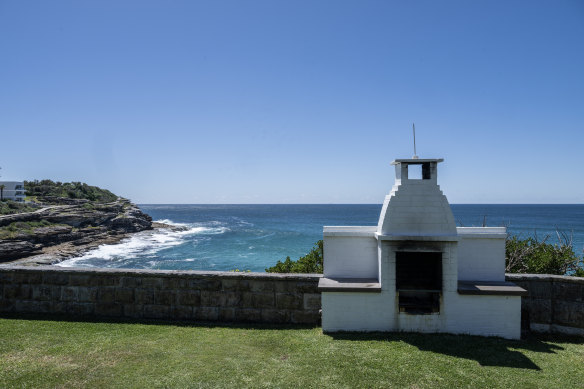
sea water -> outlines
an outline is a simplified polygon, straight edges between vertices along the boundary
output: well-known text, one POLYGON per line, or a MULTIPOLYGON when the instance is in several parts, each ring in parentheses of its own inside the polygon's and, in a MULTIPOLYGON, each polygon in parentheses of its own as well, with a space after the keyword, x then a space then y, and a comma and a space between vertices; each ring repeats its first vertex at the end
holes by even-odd
MULTIPOLYGON (((140 232, 118 244, 101 246, 79 257, 62 262, 60 266, 191 270, 219 270, 262 271, 289 256, 294 259, 306 254, 322 236, 322 226, 354 225, 375 226, 378 220, 382 205, 368 205, 139 205, 142 210, 152 216, 154 220, 183 228, 179 231, 170 229, 140 232)), ((572 238, 575 250, 581 256, 584 246, 584 205, 466 205, 451 205, 457 226, 507 226, 509 234, 523 237, 535 236, 540 240, 546 239, 550 243, 557 243, 556 230, 572 238)))

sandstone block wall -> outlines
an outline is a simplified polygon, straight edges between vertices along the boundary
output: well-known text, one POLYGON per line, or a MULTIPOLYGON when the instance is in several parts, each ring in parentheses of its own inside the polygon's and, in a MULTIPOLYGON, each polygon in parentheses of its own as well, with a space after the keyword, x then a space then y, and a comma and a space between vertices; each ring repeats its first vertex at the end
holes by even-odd
POLYGON ((0 267, 0 312, 11 313, 36 313, 59 314, 75 317, 104 317, 161 319, 203 321, 320 324, 320 294, 317 289, 319 275, 295 275, 260 273, 130 270, 114 269, 70 269, 51 266, 33 267, 0 267))
POLYGON ((563 276, 536 274, 507 274, 506 279, 528 290, 529 295, 522 298, 522 320, 527 321, 531 330, 539 332, 559 332, 580 335, 584 335, 584 278, 563 276))

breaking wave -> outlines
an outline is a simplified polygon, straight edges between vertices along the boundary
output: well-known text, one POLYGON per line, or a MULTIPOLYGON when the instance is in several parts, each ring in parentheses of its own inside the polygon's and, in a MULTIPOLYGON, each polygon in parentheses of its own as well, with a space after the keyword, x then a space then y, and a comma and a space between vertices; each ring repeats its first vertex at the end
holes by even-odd
MULTIPOLYGON (((159 252, 177 246, 188 243, 196 245, 199 240, 209 239, 213 235, 225 234, 230 229, 217 222, 197 223, 178 223, 164 218, 155 222, 167 224, 170 228, 160 228, 153 231, 143 231, 135 234, 131 237, 123 240, 116 244, 108 245, 101 245, 81 256, 69 259, 55 265, 67 267, 83 266, 88 267, 121 267, 132 264, 136 265, 136 260, 156 257, 159 252)), ((143 267, 150 268, 156 264, 152 261, 143 261, 143 267)))

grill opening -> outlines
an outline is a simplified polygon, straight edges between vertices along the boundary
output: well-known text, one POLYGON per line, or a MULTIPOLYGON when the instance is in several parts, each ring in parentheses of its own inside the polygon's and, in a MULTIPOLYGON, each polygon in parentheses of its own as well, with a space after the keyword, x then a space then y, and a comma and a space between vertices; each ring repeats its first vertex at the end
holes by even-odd
POLYGON ((396 252, 396 287, 398 294, 399 311, 412 314, 428 314, 440 312, 440 296, 442 289, 442 253, 438 252, 396 252))

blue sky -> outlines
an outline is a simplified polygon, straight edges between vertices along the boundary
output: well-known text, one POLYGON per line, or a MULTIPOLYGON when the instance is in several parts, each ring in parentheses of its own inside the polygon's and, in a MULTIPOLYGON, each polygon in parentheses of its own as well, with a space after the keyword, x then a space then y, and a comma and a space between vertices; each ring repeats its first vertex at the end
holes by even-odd
POLYGON ((46 178, 63 181, 81 181, 107 188, 138 203, 381 203, 393 184, 392 159, 412 157, 411 123, 416 122, 418 153, 421 157, 443 157, 438 180, 451 203, 584 203, 584 2, 577 1, 49 1, 0 1, 0 167, 3 180, 46 178))

